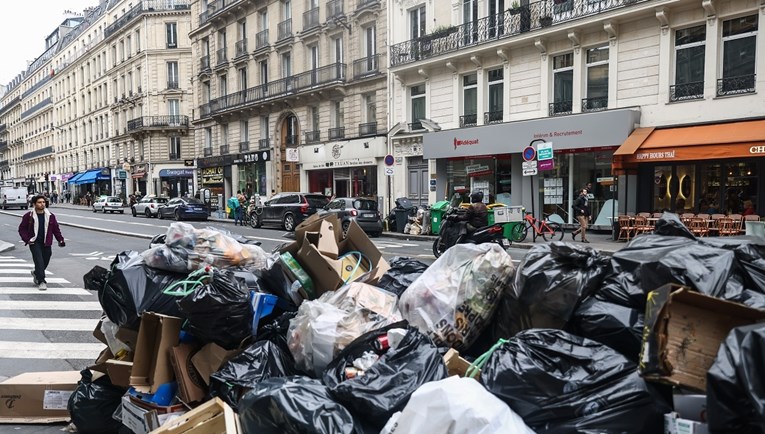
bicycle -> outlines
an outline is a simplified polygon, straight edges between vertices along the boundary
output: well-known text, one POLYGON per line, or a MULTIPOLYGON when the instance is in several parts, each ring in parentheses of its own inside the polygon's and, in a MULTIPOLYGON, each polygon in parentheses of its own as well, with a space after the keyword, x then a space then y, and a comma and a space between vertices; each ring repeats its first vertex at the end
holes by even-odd
POLYGON ((546 220, 537 220, 531 213, 527 212, 524 217, 525 223, 516 225, 511 232, 512 241, 521 242, 525 240, 528 234, 529 229, 533 228, 533 241, 536 242, 536 237, 541 236, 546 241, 562 240, 564 235, 564 231, 560 224, 546 220))

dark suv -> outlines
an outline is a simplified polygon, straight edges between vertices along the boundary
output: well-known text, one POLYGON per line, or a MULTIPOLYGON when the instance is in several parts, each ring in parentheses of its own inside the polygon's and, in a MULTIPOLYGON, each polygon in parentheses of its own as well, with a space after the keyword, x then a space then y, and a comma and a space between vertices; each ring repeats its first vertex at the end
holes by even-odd
POLYGON ((319 194, 295 193, 281 193, 274 196, 255 211, 253 216, 256 220, 256 227, 263 225, 278 225, 288 231, 293 231, 295 227, 308 217, 324 207, 329 201, 326 196, 319 194))
POLYGON ((336 214, 338 218, 342 223, 343 233, 347 232, 349 226, 352 220, 355 220, 363 230, 371 236, 375 237, 380 235, 383 229, 381 216, 378 211, 378 206, 376 201, 368 198, 357 197, 355 198, 337 198, 333 200, 318 212, 322 215, 329 213, 336 214))

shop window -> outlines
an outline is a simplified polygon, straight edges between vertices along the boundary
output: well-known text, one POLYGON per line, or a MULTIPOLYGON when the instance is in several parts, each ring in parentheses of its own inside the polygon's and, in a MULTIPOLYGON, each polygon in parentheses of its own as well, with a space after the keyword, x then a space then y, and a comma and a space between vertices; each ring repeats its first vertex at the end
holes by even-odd
POLYGON ((586 81, 586 97, 583 101, 582 107, 582 111, 591 111, 600 110, 608 108, 608 92, 609 50, 608 46, 587 49, 586 60, 586 68, 587 74, 586 81))
POLYGON ((675 84, 670 87, 670 101, 677 101, 703 98, 704 88, 705 47, 706 31, 706 24, 675 30, 675 84))
POLYGON ((572 112, 573 86, 573 52, 553 57, 553 102, 550 104, 549 111, 550 116, 562 114, 568 114, 572 112))
POLYGON ((460 118, 460 127, 468 127, 477 125, 477 73, 472 73, 462 77, 463 92, 462 109, 462 115, 460 118))
POLYGON ((425 119, 426 106, 425 83, 419 85, 413 86, 410 89, 411 119, 410 130, 418 130, 422 129, 421 119, 425 119))
POLYGON ((488 89, 488 110, 484 115, 484 124, 503 122, 503 99, 504 91, 503 68, 499 68, 487 71, 488 89))
POLYGON ((723 22, 723 37, 722 78, 717 81, 717 96, 747 93, 755 92, 755 76, 756 42, 758 27, 758 14, 729 20, 723 22))
POLYGON ((409 11, 410 31, 410 38, 415 39, 424 36, 426 31, 426 10, 425 5, 421 5, 409 11))

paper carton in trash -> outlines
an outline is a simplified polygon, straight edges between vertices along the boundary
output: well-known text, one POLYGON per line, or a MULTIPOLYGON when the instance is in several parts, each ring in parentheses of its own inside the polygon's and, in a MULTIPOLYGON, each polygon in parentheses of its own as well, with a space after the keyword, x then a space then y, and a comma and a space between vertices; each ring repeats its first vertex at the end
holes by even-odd
MULTIPOLYGON (((70 396, 77 386, 82 374, 78 371, 61 371, 59 372, 30 372, 11 377, 0 383, 0 423, 50 423, 67 421, 69 417, 67 405, 70 396)), ((94 379, 101 375, 95 374, 94 379)))
POLYGON ((183 319, 151 312, 142 314, 130 378, 130 385, 140 392, 149 393, 154 393, 160 385, 170 382, 174 379, 174 375, 170 359, 171 349, 179 343, 180 330, 183 319))

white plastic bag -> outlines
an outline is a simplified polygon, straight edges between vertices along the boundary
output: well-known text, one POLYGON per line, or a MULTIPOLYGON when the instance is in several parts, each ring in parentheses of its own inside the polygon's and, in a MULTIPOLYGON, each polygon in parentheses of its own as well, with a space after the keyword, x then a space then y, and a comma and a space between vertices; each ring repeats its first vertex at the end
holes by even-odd
POLYGON ((522 418, 512 411, 506 404, 490 393, 475 380, 454 376, 443 380, 425 384, 415 391, 402 412, 394 414, 380 434, 436 433, 443 434, 535 434, 523 421, 522 418))
POLYGON ((399 304, 399 308, 405 320, 430 337, 438 346, 448 346, 462 351, 472 344, 490 319, 502 293, 511 286, 515 269, 510 256, 502 247, 493 243, 485 243, 480 245, 464 244, 456 245, 449 249, 440 257, 402 294, 399 304))
MULTIPOLYGON (((197 229, 188 224, 175 222, 167 229, 165 245, 169 248, 179 257, 187 261, 186 270, 195 270, 210 265, 220 268, 243 268, 249 270, 255 270, 267 268, 268 255, 261 247, 250 244, 242 244, 229 232, 214 228, 197 229)), ((145 255, 149 260, 160 264, 160 268, 170 271, 179 271, 177 263, 155 255, 155 253, 162 253, 156 250, 145 255), (167 263, 174 269, 162 268, 162 263, 167 263)))

